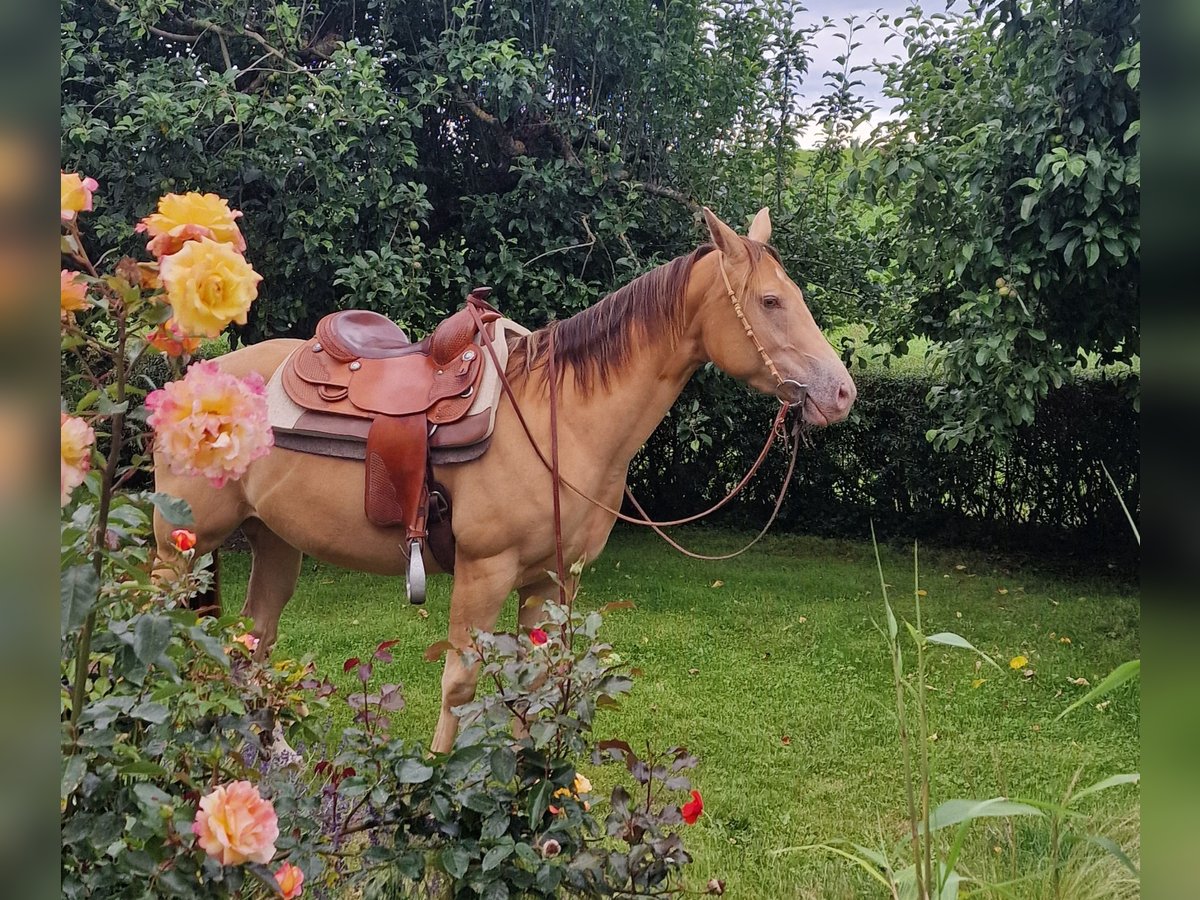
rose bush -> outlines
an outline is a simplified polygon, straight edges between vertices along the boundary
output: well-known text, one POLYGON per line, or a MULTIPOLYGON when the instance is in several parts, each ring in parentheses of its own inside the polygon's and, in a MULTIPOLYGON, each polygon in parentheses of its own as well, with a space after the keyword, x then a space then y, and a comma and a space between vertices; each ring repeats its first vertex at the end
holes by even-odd
POLYGON ((259 279, 241 253, 246 246, 227 202, 211 194, 168 195, 141 224, 156 262, 120 259, 107 274, 97 270, 86 250, 77 214, 91 209, 95 180, 63 173, 63 256, 61 319, 65 394, 61 413, 61 886, 67 898, 216 897, 301 897, 308 888, 373 897, 417 890, 458 896, 671 895, 682 890, 681 868, 688 862, 678 831, 696 818, 674 798, 691 786, 682 772, 696 763, 681 747, 640 759, 625 742, 593 740, 594 711, 630 690, 630 680, 596 636, 602 617, 550 604, 547 621, 524 636, 477 634, 466 656, 479 661, 497 691, 465 706, 463 736, 451 753, 437 755, 392 733, 392 717, 405 706, 400 684, 373 685, 374 662, 390 660, 391 641, 382 642, 367 661, 347 660, 362 686, 344 697, 356 725, 341 731, 327 716, 336 691, 306 660, 260 660, 250 623, 234 616, 199 617, 186 603, 212 586, 211 556, 196 556, 196 533, 187 504, 166 495, 122 488, 148 467, 152 448, 169 467, 223 485, 272 447, 261 378, 237 378, 210 361, 186 366, 198 338, 244 318, 259 279), (578 765, 623 760, 636 789, 618 786, 603 800, 578 765), (150 393, 132 371, 144 354, 163 354, 177 379, 150 393), (169 541, 189 564, 184 570, 156 566, 152 511, 170 522, 169 541), (311 769, 283 767, 271 749, 280 732, 318 757, 311 769))

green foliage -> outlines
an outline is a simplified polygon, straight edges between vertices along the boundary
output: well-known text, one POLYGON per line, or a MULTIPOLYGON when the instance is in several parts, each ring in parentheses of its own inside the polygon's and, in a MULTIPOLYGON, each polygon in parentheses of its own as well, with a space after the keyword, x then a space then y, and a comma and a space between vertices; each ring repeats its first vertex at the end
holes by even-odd
MULTIPOLYGON (((878 315, 878 338, 897 342, 917 333, 938 341, 937 368, 941 379, 928 398, 939 417, 930 434, 936 445, 950 449, 985 438, 1003 447, 1018 426, 1029 424, 1051 390, 1061 385, 1078 354, 1097 353, 1102 364, 1134 360, 1139 352, 1140 200, 1140 6, 1132 0, 1037 0, 1029 5, 986 0, 971 3, 967 11, 895 19, 894 33, 903 40, 905 60, 883 66, 889 95, 898 100, 899 119, 883 128, 872 148, 861 151, 850 183, 895 211, 876 226, 887 251, 888 302, 878 315)), ((1136 395, 1136 378, 1126 386, 1136 395)))
POLYGON ((369 661, 351 657, 344 666, 360 683, 346 695, 356 720, 314 770, 332 774, 334 821, 326 826, 335 848, 353 835, 365 833, 371 843, 360 872, 346 872, 350 884, 362 882, 365 897, 395 896, 418 882, 436 886, 439 872, 449 877, 454 897, 666 895, 676 892, 681 868, 691 860, 676 829, 684 822, 674 796, 692 786, 681 772, 697 762, 680 747, 641 760, 622 740, 596 742, 591 731, 596 710, 628 692, 632 682, 621 667, 606 660, 612 648, 598 641, 601 613, 572 613, 568 608, 547 604, 546 642, 535 645, 528 634, 477 634, 466 658, 482 663, 481 677, 497 689, 462 707, 465 725, 452 752, 428 757, 421 745, 390 735, 390 715, 404 705, 397 685, 372 686, 374 661, 390 662, 392 641, 381 643, 369 661), (590 756, 595 764, 611 753, 626 764, 637 800, 619 783, 604 802, 577 776, 576 761, 590 756))
MULTIPOLYGON (((1129 407, 1123 385, 1100 376, 1078 376, 1047 394, 1035 423, 1017 428, 1005 449, 980 443, 958 445, 954 453, 930 454, 926 433, 938 425, 938 415, 927 408, 925 397, 938 384, 929 374, 863 370, 854 374, 860 393, 850 420, 834 428, 811 432, 799 455, 793 484, 781 510, 778 528, 859 539, 868 532, 871 520, 888 539, 904 536, 986 546, 1037 547, 1040 553, 1126 548, 1136 553, 1121 501, 1108 485, 1107 467, 1136 519, 1140 508, 1139 415, 1129 407)), ((631 468, 631 488, 653 516, 670 519, 703 509, 720 499, 748 470, 760 448, 774 407, 770 401, 747 397, 742 388, 703 374, 657 430, 631 468)), ((761 524, 770 512, 786 468, 784 453, 774 452, 742 496, 729 505, 726 522, 761 524)))
MULTIPOLYGON (((803 23, 795 0, 724 3, 704 1, 526 4, 503 0, 446 5, 430 0, 331 0, 320 5, 216 0, 185 4, 65 0, 62 36, 62 165, 94 175, 103 185, 94 219, 102 242, 130 245, 131 223, 150 212, 146 198, 194 188, 217 191, 245 214, 242 224, 264 279, 262 296, 243 335, 247 340, 302 331, 335 306, 377 308, 420 333, 459 302, 473 284, 490 283, 503 310, 531 326, 578 311, 648 267, 693 249, 701 234, 690 213, 698 201, 714 203, 728 220, 741 221, 768 202, 777 208, 777 240, 789 265, 815 283, 861 281, 861 268, 839 264, 836 276, 821 264, 847 255, 826 243, 835 217, 807 199, 824 191, 809 174, 799 178, 795 138, 807 121, 796 100, 814 30, 803 23)), ((832 125, 853 114, 839 107, 822 114, 832 125)))
POLYGON ((906 672, 903 646, 889 594, 877 543, 875 554, 887 626, 879 629, 887 644, 891 661, 899 751, 907 803, 907 835, 892 849, 873 849, 842 840, 809 845, 794 849, 806 851, 820 850, 834 853, 860 866, 895 899, 956 900, 963 884, 972 884, 972 893, 1006 897, 1008 884, 971 874, 971 869, 984 869, 991 864, 985 859, 981 867, 962 854, 971 825, 982 820, 1031 817, 1048 823, 1049 836, 1047 856, 1015 879, 1023 883, 1049 881, 1051 898, 1063 898, 1062 876, 1073 845, 1090 844, 1114 856, 1138 878, 1138 871, 1122 848, 1108 836, 1087 834, 1086 819, 1076 806, 1081 799, 1123 785, 1139 783, 1141 777, 1135 773, 1113 775, 1077 791, 1077 771, 1060 802, 993 797, 985 800, 949 799, 932 808, 932 758, 929 693, 934 689, 926 673, 929 644, 964 648, 979 653, 965 638, 949 632, 929 637, 922 632, 922 589, 915 545, 913 557, 913 605, 916 623, 903 622, 914 646, 915 670, 906 672), (949 840, 942 832, 952 829, 949 840))

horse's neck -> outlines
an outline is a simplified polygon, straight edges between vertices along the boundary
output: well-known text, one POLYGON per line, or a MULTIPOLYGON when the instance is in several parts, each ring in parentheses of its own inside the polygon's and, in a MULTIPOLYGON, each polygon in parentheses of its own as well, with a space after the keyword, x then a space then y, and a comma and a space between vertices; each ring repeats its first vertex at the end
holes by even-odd
POLYGON ((593 461, 594 470, 599 472, 609 468, 622 472, 667 414, 699 364, 686 341, 674 340, 666 334, 658 338, 640 340, 637 350, 619 372, 612 372, 608 388, 598 386, 586 396, 576 390, 572 373, 566 373, 559 408, 560 432, 572 435, 580 451, 593 461))

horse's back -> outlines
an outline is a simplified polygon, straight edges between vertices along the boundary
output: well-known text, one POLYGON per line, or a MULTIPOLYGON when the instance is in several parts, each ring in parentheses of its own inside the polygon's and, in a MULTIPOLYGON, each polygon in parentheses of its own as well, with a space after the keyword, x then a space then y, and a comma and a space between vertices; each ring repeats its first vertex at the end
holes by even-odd
POLYGON ((301 340, 282 338, 265 341, 238 349, 215 359, 221 369, 242 378, 254 371, 267 381, 292 352, 305 342, 301 340))

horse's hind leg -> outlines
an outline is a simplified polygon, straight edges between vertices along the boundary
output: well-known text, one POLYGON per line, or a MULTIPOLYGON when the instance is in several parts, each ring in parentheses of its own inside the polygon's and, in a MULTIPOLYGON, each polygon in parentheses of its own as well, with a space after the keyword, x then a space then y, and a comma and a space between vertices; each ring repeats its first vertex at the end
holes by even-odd
POLYGON ((260 659, 266 658, 277 638, 279 622, 283 609, 294 593, 300 573, 303 556, 302 552, 286 542, 257 518, 250 518, 243 523, 242 527, 252 551, 252 568, 242 613, 253 620, 253 634, 260 640, 256 653, 260 659))

